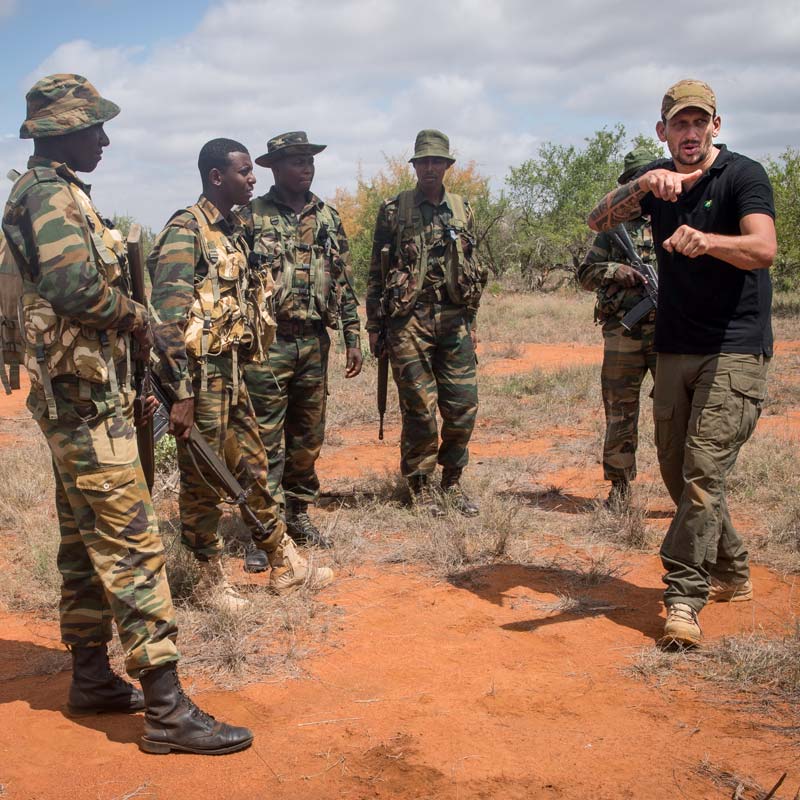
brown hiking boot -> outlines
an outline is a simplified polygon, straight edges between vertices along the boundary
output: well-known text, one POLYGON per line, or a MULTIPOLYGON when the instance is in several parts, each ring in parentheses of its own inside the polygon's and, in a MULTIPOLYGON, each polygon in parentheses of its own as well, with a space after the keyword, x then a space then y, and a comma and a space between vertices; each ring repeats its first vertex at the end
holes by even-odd
POLYGON ((330 549, 333 545, 332 541, 321 533, 313 523, 308 513, 308 503, 292 498, 288 498, 286 508, 286 520, 287 532, 296 543, 302 546, 330 549))
POLYGON ((112 671, 109 663, 107 646, 104 644, 99 646, 71 648, 72 664, 72 679, 68 696, 68 711, 74 715, 92 714, 108 712, 129 713, 144 710, 144 698, 141 691, 112 671))
POLYGON ((277 594, 282 595, 291 593, 307 582, 319 589, 333 582, 334 574, 330 568, 309 566, 308 562, 298 553, 293 540, 285 534, 277 549, 268 555, 272 570, 269 582, 270 589, 277 594))
POLYGON ((711 577, 708 598, 708 602, 740 602, 751 601, 753 598, 753 586, 751 580, 747 579, 743 582, 736 583, 724 581, 715 577, 711 577))
POLYGON ((430 484, 429 476, 425 475, 414 475, 409 478, 408 482, 410 490, 411 502, 413 508, 438 518, 444 517, 446 513, 430 484))
POLYGON ((238 612, 248 607, 249 603, 229 582, 222 565, 221 558, 217 555, 206 562, 199 562, 200 577, 194 589, 193 595, 196 602, 201 605, 223 612, 238 612))
POLYGON ((697 613, 688 605, 684 603, 676 603, 667 607, 667 617, 663 635, 658 643, 661 648, 666 649, 676 648, 681 649, 689 649, 698 646, 702 639, 702 632, 698 622, 697 613))
POLYGON ((143 672, 140 677, 146 705, 144 721, 146 728, 138 746, 145 752, 155 754, 165 754, 176 751, 210 755, 219 755, 236 752, 247 747, 252 743, 253 735, 249 729, 229 725, 216 719, 202 710, 183 692, 176 670, 175 661, 143 672))

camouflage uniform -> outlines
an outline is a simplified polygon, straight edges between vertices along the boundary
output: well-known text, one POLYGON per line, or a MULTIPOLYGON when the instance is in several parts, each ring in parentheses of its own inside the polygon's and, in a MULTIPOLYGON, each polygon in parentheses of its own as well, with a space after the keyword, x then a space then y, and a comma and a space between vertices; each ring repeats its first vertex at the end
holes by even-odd
POLYGON ((347 349, 360 347, 360 325, 349 265, 349 246, 338 212, 309 191, 307 206, 298 214, 283 202, 274 185, 267 194, 252 201, 248 210, 243 208, 243 217, 254 251, 271 270, 276 286, 275 295, 276 337, 270 347, 268 363, 247 365, 245 372, 247 385, 258 419, 260 435, 268 454, 270 491, 283 503, 289 500, 314 504, 320 491, 315 467, 324 439, 328 359, 330 340, 326 328, 341 325, 347 349))
MULTIPOLYGON (((456 481, 468 461, 468 445, 475 423, 478 404, 476 358, 470 334, 487 274, 476 258, 473 215, 468 203, 458 196, 445 191, 439 205, 430 204, 417 187, 381 204, 376 220, 367 293, 367 331, 380 332, 385 322, 386 342, 399 397, 402 420, 401 447, 401 473, 408 479, 431 476, 438 462, 456 481), (437 405, 442 418, 441 445, 438 440, 437 405)), ((424 131, 418 136, 415 157, 424 157, 429 154, 419 146, 426 133, 447 141, 442 133, 424 131)))
POLYGON ((20 388, 20 364, 23 349, 18 321, 18 299, 22 292, 21 276, 14 260, 8 250, 4 236, 0 229, 0 380, 7 395, 13 390, 20 388))
MULTIPOLYGON (((129 379, 129 332, 147 326, 146 310, 129 298, 129 281, 121 236, 97 212, 89 197, 89 189, 66 164, 32 157, 27 172, 16 181, 5 209, 3 228, 11 254, 23 278, 22 316, 26 367, 32 380, 28 406, 44 433, 52 454, 60 532, 58 564, 63 580, 60 607, 62 641, 71 648, 96 648, 110 640, 113 616, 126 654, 126 667, 130 675, 177 660, 175 616, 164 567, 164 553, 152 504, 137 454, 129 379)), ((81 76, 56 75, 38 82, 28 95, 28 116, 20 136, 42 138, 95 125, 115 116, 119 108, 98 96, 95 89, 81 76)))
MULTIPOLYGON (((250 491, 248 502, 270 535, 264 540, 255 528, 251 531, 258 548, 273 553, 284 535, 284 525, 268 486, 266 454, 259 437, 255 414, 239 363, 260 356, 257 341, 237 347, 238 333, 229 345, 211 333, 208 344, 200 345, 204 353, 191 352, 187 342, 204 340, 206 327, 202 312, 198 314, 199 298, 216 276, 219 283, 214 298, 209 298, 208 320, 230 304, 232 319, 240 314, 241 281, 247 269, 249 250, 236 214, 226 220, 206 197, 201 196, 195 207, 175 213, 159 236, 147 261, 152 284, 152 305, 159 319, 155 332, 162 380, 176 400, 194 398, 194 420, 201 433, 250 491), (215 236, 213 256, 207 240, 215 236), (229 290, 224 288, 226 274, 229 290)), ((198 469, 183 442, 178 441, 178 457, 181 474, 180 510, 183 543, 203 562, 218 558, 224 544, 216 529, 221 515, 219 496, 198 469)))
MULTIPOLYGON (((595 307, 595 321, 602 325, 604 341, 604 355, 601 376, 601 385, 606 421, 603 457, 604 478, 609 481, 628 483, 636 478, 636 455, 641 384, 647 372, 655 376, 656 354, 654 349, 655 315, 654 310, 630 331, 624 329, 620 321, 646 294, 641 284, 628 289, 615 281, 615 273, 620 264, 629 264, 628 258, 610 238, 607 233, 600 233, 596 237, 590 250, 578 271, 578 279, 584 289, 597 292, 597 303, 595 307)), ((655 263, 652 237, 649 225, 643 217, 626 225, 637 252, 646 263, 655 263)))

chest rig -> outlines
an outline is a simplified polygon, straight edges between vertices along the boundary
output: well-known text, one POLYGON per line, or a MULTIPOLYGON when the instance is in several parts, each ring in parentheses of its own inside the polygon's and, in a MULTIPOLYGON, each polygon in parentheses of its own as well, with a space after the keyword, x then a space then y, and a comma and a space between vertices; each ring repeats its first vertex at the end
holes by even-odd
MULTIPOLYGON (((117 415, 121 415, 121 404, 117 402, 120 389, 117 377, 117 364, 126 363, 126 388, 130 388, 130 341, 128 333, 118 333, 115 329, 99 330, 81 325, 80 319, 67 319, 57 314, 48 300, 42 297, 26 270, 23 274, 23 284, 20 305, 20 319, 25 350, 24 362, 33 387, 43 391, 46 400, 48 417, 52 420, 58 419, 51 379, 67 375, 77 377, 80 399, 90 400, 92 384, 109 384, 111 401, 117 415)), ((45 181, 57 181, 67 189, 84 220, 82 229, 90 266, 99 272, 110 287, 130 296, 130 283, 125 249, 121 234, 100 216, 88 195, 81 187, 63 179, 51 168, 37 167, 21 177, 16 186, 27 181, 31 171, 35 175, 26 188, 45 181)), ((17 202, 21 195, 12 190, 12 199, 17 202)))
POLYGON ((466 205, 460 195, 445 192, 444 201, 453 213, 447 225, 435 224, 425 225, 419 205, 415 202, 416 190, 407 190, 399 194, 396 200, 396 218, 394 233, 393 257, 390 261, 384 292, 384 311, 389 317, 404 316, 411 312, 426 284, 431 265, 435 260, 443 275, 447 295, 451 303, 476 308, 485 282, 485 276, 474 255, 475 241, 469 229, 466 205))
POLYGON ((230 352, 232 360, 233 403, 238 402, 239 360, 263 362, 267 359, 267 353, 275 332, 275 323, 271 314, 273 281, 272 276, 252 267, 249 249, 242 233, 238 230, 229 236, 216 225, 211 225, 202 209, 196 204, 187 209, 197 223, 198 239, 206 269, 206 275, 195 275, 194 300, 189 310, 185 338, 187 352, 200 362, 201 368, 201 389, 207 391, 208 358, 230 352))
POLYGON ((251 202, 254 231, 254 251, 275 280, 275 306, 277 319, 296 319, 316 321, 333 328, 339 323, 342 292, 342 275, 346 276, 345 264, 340 255, 340 244, 337 233, 338 222, 327 205, 303 212, 297 222, 281 212, 277 205, 267 197, 261 197, 251 202))

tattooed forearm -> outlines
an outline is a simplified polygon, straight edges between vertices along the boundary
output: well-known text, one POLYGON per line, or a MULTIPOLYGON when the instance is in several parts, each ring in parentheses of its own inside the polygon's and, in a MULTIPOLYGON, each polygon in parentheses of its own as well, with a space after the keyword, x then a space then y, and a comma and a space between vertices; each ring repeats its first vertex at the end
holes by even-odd
POLYGON ((613 190, 604 197, 589 215, 588 220, 589 227, 596 231, 604 231, 612 229, 622 222, 634 219, 641 215, 641 209, 640 200, 647 192, 640 187, 640 180, 638 179, 613 190))

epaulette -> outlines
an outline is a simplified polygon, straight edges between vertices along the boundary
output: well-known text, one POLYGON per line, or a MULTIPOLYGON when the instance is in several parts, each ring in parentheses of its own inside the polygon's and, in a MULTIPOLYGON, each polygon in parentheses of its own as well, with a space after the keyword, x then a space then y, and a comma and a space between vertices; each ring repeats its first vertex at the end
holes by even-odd
POLYGON ((167 222, 164 228, 171 227, 186 228, 194 231, 198 230, 198 226, 194 217, 188 209, 184 208, 174 212, 167 222))
POLYGON ((29 190, 33 187, 39 184, 54 182, 61 182, 63 180, 52 167, 46 167, 40 166, 29 169, 16 180, 11 190, 9 197, 9 202, 13 204, 29 190))

